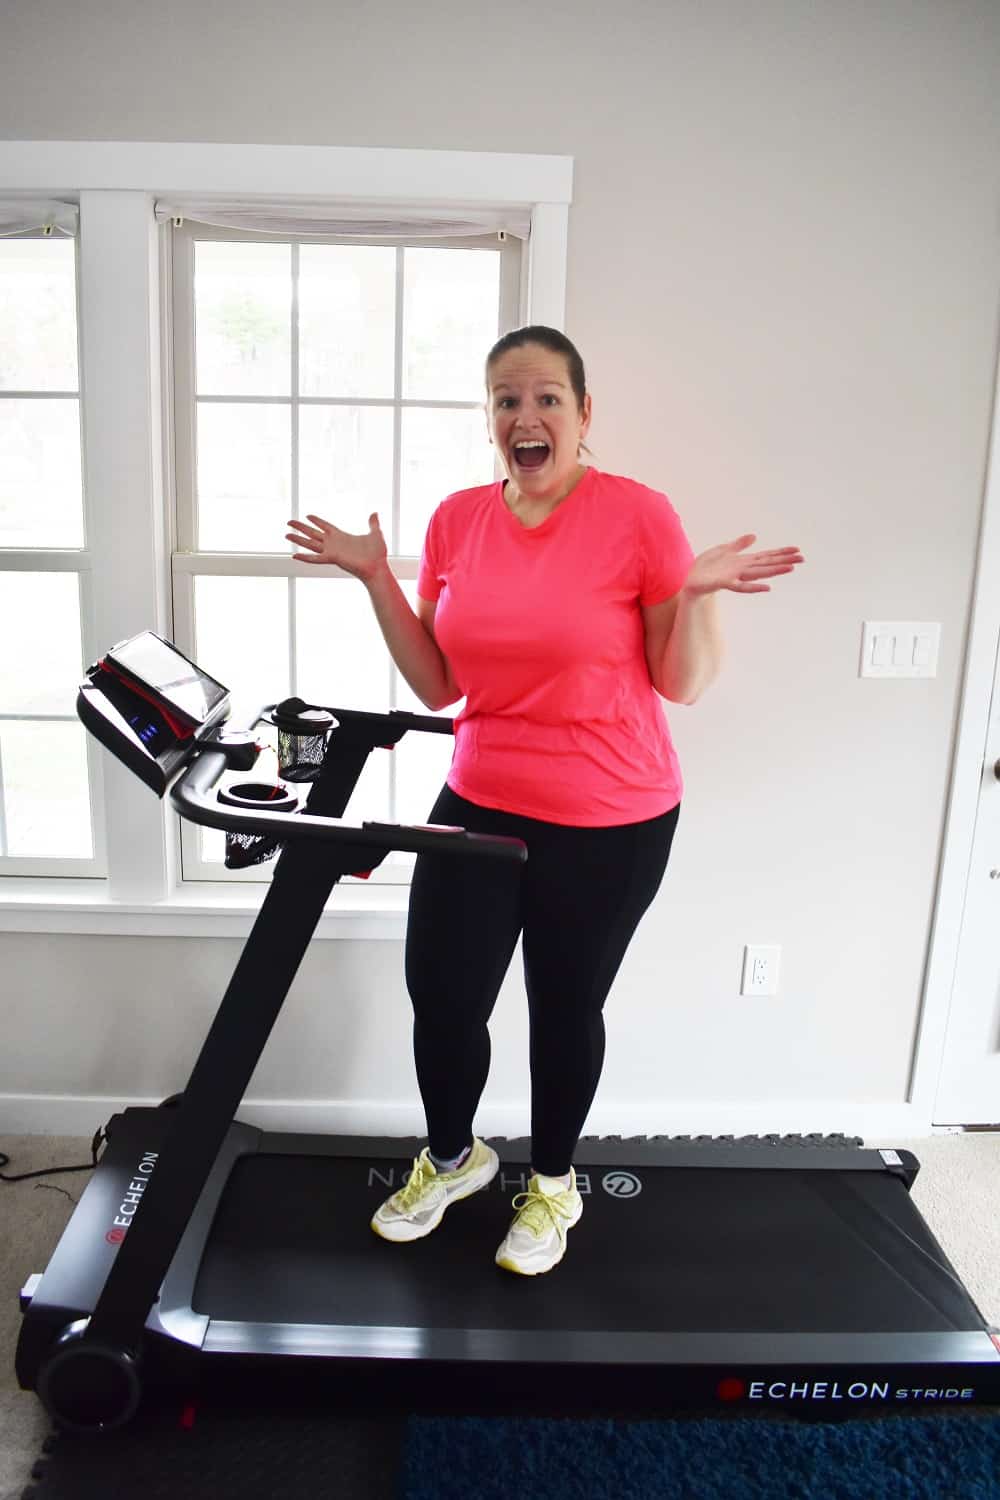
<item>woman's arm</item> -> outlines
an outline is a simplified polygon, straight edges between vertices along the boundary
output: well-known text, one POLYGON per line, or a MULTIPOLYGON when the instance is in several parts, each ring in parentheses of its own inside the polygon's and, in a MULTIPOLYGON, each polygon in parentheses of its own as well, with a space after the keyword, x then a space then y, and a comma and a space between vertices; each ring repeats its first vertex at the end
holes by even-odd
POLYGON ((653 686, 660 695, 674 702, 688 705, 693 704, 719 673, 723 657, 723 641, 717 600, 713 594, 693 595, 684 588, 677 595, 659 604, 642 608, 646 658, 653 686))
POLYGON ((684 585, 677 595, 657 605, 642 607, 646 657, 652 683, 661 695, 680 704, 693 704, 718 673, 722 663, 723 643, 716 595, 723 589, 742 594, 769 592, 771 587, 762 580, 792 572, 804 559, 798 547, 786 547, 750 554, 744 550, 756 540, 755 534, 747 534, 730 543, 711 548, 693 560, 684 585))
POLYGON ((458 700, 463 695, 454 682, 447 660, 437 644, 433 629, 436 604, 418 597, 416 615, 405 597, 394 575, 387 565, 366 584, 375 614, 393 661, 413 691, 429 710, 437 711, 458 700))

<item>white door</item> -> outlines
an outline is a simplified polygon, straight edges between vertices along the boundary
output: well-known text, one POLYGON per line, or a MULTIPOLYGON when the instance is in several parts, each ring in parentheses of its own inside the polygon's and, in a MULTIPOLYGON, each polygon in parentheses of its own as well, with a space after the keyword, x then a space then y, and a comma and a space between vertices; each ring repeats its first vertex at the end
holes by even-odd
POLYGON ((1000 654, 998 650, 980 784, 975 827, 944 1053, 932 1122, 942 1125, 1000 1125, 1000 774, 1000 654))

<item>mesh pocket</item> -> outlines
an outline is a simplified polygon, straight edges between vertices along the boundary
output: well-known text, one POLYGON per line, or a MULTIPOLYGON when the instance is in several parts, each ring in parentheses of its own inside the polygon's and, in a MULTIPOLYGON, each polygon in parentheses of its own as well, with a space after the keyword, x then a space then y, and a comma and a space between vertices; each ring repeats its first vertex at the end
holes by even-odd
POLYGON ((260 835, 237 833, 226 831, 224 862, 227 869, 242 869, 265 863, 281 849, 281 842, 278 838, 268 835, 260 835))
MULTIPOLYGON (((299 804, 295 793, 278 783, 270 785, 262 783, 238 783, 218 791, 217 798, 224 804, 246 809, 258 808, 273 812, 291 813, 297 810, 299 804)), ((227 869, 243 869, 264 863, 281 850, 283 840, 276 834, 258 834, 226 829, 224 862, 227 869)))
POLYGON ((298 783, 314 780, 322 767, 330 733, 337 723, 333 715, 322 709, 310 709, 299 699, 288 699, 274 710, 273 721, 278 730, 278 756, 281 775, 289 781, 298 783))

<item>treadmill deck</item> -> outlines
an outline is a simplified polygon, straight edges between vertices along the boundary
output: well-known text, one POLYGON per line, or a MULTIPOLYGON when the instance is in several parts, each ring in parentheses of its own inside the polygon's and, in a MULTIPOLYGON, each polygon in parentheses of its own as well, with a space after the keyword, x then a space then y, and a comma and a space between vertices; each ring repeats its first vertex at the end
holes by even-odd
POLYGON ((505 1162, 489 1188, 449 1208, 440 1226, 426 1239, 406 1244, 387 1243, 372 1232, 368 1222, 381 1200, 405 1182, 410 1158, 267 1154, 238 1157, 226 1184, 191 1299, 193 1309, 215 1320, 468 1329, 509 1328, 637 1333, 776 1332, 859 1334, 982 1330, 982 1319, 914 1205, 904 1183, 889 1173, 818 1170, 587 1166, 585 1149, 578 1157, 577 1176, 585 1207, 581 1222, 570 1231, 565 1261, 544 1277, 520 1277, 497 1269, 492 1259, 511 1219, 511 1197, 526 1185, 527 1166, 505 1162))

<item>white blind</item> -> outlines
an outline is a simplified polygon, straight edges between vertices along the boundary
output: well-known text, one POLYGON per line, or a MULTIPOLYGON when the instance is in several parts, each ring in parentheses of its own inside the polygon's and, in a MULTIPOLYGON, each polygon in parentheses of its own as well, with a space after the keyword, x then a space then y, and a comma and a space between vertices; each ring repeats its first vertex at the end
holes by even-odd
POLYGON ((75 237, 78 230, 79 209, 76 204, 54 200, 0 198, 0 237, 41 230, 48 234, 57 233, 75 237))
POLYGON ((288 235, 317 234, 363 239, 468 238, 503 232, 515 238, 527 239, 531 230, 529 208, 431 207, 426 204, 406 205, 353 204, 318 201, 280 203, 265 201, 179 197, 155 202, 155 215, 158 222, 187 221, 211 226, 288 235))

